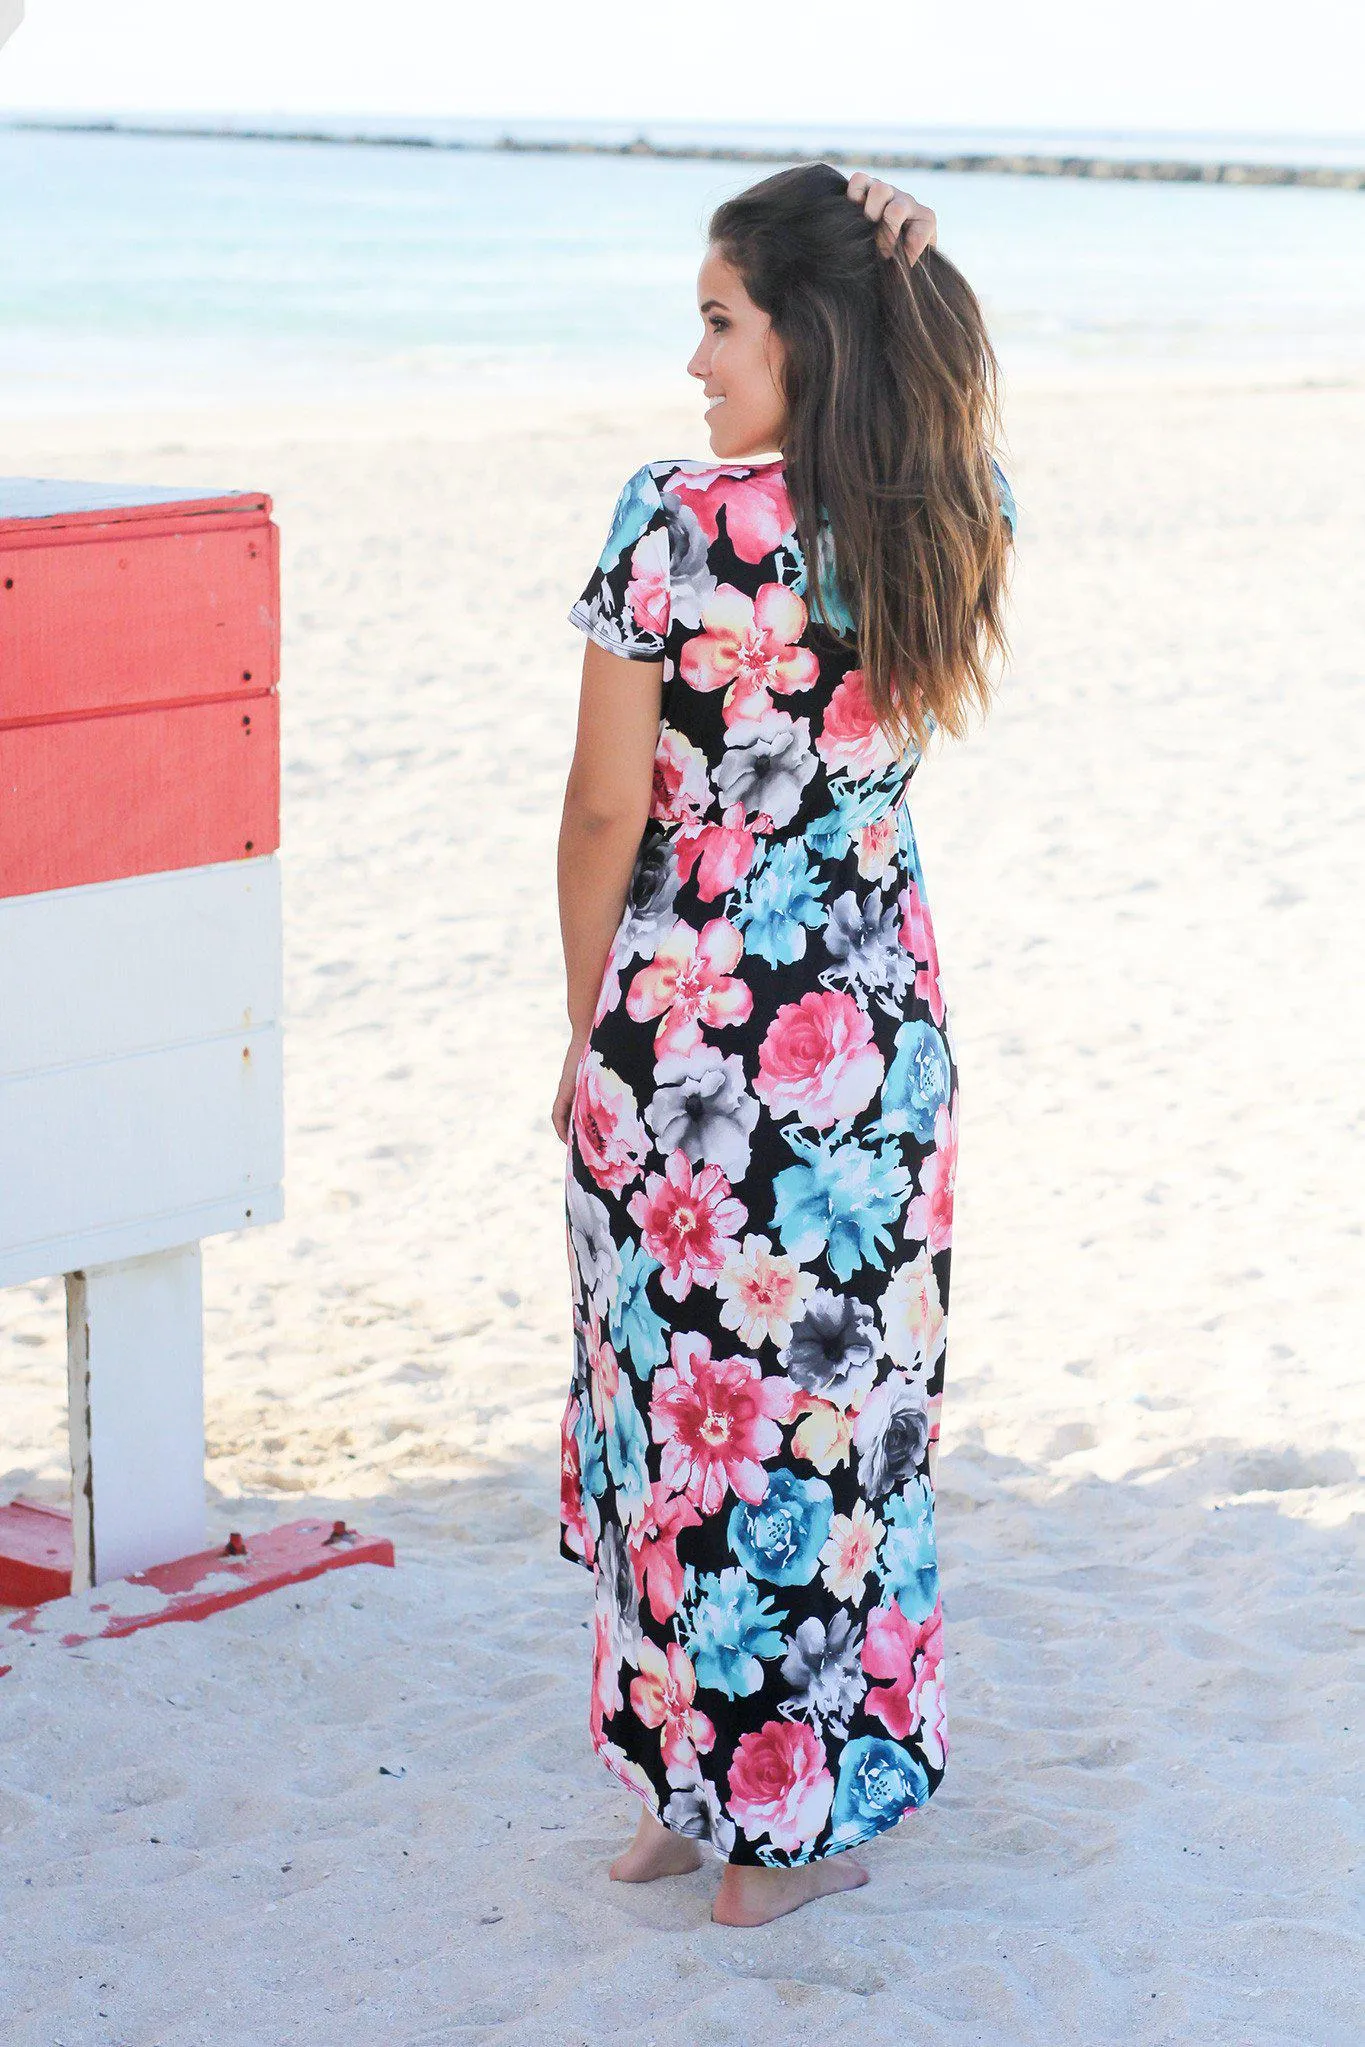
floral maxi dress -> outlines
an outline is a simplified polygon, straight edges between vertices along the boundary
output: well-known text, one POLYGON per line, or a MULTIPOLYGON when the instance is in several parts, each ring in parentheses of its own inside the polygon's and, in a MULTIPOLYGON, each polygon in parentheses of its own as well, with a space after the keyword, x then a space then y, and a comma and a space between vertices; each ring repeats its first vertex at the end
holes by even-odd
POLYGON ((807 578, 780 462, 740 466, 666 460, 645 466, 625 484, 601 559, 570 617, 618 656, 664 664, 651 808, 575 1083, 565 1182, 575 1361, 562 1430, 561 1551, 595 1573, 590 1733, 597 1755, 662 1821, 737 1863, 790 1866, 841 1851, 887 1830, 938 1787, 947 1751, 932 1469, 944 1370, 958 1112, 957 1068, 906 792, 918 755, 896 757, 873 716, 855 652, 808 613, 807 578))

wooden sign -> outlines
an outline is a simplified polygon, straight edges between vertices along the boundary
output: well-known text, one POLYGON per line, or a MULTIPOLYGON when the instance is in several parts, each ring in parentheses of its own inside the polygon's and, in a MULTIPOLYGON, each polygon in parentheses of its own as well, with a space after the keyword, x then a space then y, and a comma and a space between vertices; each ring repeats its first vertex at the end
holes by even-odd
POLYGON ((274 1220, 282 1213, 281 937, 279 864, 278 543, 267 497, 0 480, 0 1286, 65 1273, 73 1488, 72 1583, 76 1590, 201 1550, 204 1540, 200 1239, 274 1220))
POLYGON ((245 495, 195 499, 15 481, 0 483, 0 897, 264 855, 278 846, 278 538, 267 497, 245 495))

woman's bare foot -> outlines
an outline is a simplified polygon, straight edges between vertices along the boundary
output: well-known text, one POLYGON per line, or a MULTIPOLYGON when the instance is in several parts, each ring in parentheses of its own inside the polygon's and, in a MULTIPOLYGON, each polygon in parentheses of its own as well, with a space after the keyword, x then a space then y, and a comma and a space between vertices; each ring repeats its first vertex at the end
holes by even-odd
POLYGON ((628 1848, 610 1864, 610 1876, 617 1881, 639 1883, 693 1871, 701 1865, 701 1852, 695 1841, 666 1827, 645 1808, 641 1813, 636 1835, 628 1848))
POLYGON ((745 1927, 761 1925, 795 1910, 819 1897, 860 1887, 869 1881, 869 1871, 845 1852, 833 1857, 790 1869, 771 1869, 731 1864, 726 1867, 710 1916, 716 1923, 745 1927))

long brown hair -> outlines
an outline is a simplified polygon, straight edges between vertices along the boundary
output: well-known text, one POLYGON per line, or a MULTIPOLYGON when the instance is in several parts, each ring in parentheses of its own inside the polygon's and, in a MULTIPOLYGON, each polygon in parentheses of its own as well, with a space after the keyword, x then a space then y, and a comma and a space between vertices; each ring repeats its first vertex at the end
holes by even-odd
POLYGON ((709 238, 737 271, 782 345, 787 425, 783 449, 785 476, 807 569, 811 615, 846 639, 851 618, 871 706, 896 745, 924 747, 934 722, 956 738, 966 736, 970 707, 989 708, 992 663, 1006 652, 1003 611, 1010 543, 991 460, 998 424, 998 369, 977 298, 954 264, 930 247, 912 265, 899 241, 890 258, 878 251, 875 227, 846 195, 847 179, 828 164, 806 164, 767 178, 717 207, 709 223, 709 238))

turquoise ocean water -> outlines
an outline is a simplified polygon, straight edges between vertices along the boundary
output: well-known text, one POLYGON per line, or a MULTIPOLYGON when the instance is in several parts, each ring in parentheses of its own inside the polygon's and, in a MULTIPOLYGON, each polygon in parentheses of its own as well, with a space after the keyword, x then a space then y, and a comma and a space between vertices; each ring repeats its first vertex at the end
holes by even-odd
MULTIPOLYGON (((227 400, 449 395, 476 388, 630 375, 651 383, 680 375, 695 338, 694 279, 708 209, 769 167, 649 158, 310 145, 287 142, 0 130, 0 412, 13 415, 130 405, 227 400)), ((941 242, 981 292, 1007 371, 1267 365, 1352 374, 1365 365, 1365 192, 1135 183, 916 172, 895 175, 937 208, 941 242)), ((1049 136, 908 137, 869 132, 835 137, 843 167, 857 164, 859 144, 1360 162, 1365 142, 1304 145, 1282 140, 1049 136)), ((791 136, 793 155, 832 153, 816 136, 791 136)))

